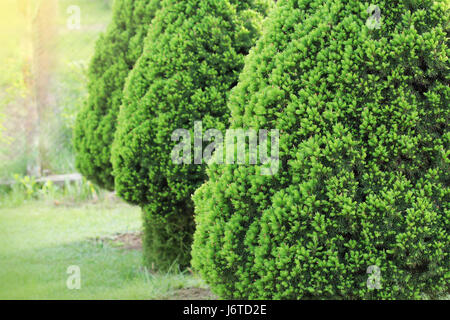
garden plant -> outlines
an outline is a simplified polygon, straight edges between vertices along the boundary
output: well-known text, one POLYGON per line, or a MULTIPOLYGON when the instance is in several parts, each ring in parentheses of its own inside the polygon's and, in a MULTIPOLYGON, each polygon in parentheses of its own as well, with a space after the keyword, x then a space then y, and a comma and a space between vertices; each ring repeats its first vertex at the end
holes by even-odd
POLYGON ((206 177, 204 164, 189 164, 179 165, 172 162, 171 152, 177 142, 172 140, 172 133, 178 129, 194 130, 194 121, 202 121, 204 132, 211 127, 222 131, 226 126, 229 116, 226 104, 230 89, 235 86, 244 63, 244 59, 260 34, 262 20, 272 2, 267 0, 222 0, 185 0, 181 1, 164 0, 152 23, 145 41, 143 54, 130 74, 125 86, 123 103, 118 120, 118 126, 112 150, 116 192, 127 201, 142 207, 144 223, 144 258, 146 265, 165 270, 175 263, 183 267, 190 264, 190 251, 194 226, 193 218, 194 208, 191 196, 204 181, 206 177))
POLYGON ((211 165, 208 170, 209 179, 194 195, 197 228, 194 237, 192 265, 222 298, 247 299, 412 299, 438 297, 448 292, 450 276, 450 219, 449 97, 449 1, 379 0, 375 11, 368 1, 338 0, 280 0, 264 23, 263 34, 249 55, 237 86, 232 92, 228 106, 231 111, 231 128, 280 129, 280 169, 276 175, 261 175, 261 166, 243 165, 211 165))
POLYGON ((160 0, 115 0, 113 10, 113 18, 106 32, 99 39, 96 45, 95 53, 91 61, 88 73, 88 87, 89 97, 77 116, 74 133, 74 144, 76 151, 76 166, 83 175, 98 185, 109 190, 114 190, 114 179, 112 175, 111 152, 111 146, 114 138, 119 110, 123 96, 123 89, 127 76, 142 53, 144 40, 151 22, 159 6, 160 0))

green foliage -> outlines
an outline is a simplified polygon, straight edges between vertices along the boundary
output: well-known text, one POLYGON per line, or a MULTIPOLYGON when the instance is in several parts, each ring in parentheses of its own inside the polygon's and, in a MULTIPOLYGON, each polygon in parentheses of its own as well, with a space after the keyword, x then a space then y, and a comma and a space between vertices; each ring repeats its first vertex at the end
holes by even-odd
POLYGON ((58 75, 59 86, 57 88, 58 91, 64 92, 64 95, 60 98, 58 102, 61 106, 61 112, 62 120, 66 127, 73 131, 75 127, 77 115, 79 111, 79 106, 83 105, 87 96, 86 83, 88 81, 87 70, 88 69, 84 60, 79 61, 73 61, 65 63, 63 70, 61 70, 62 75, 58 75))
POLYGON ((64 202, 72 204, 79 203, 94 199, 96 200, 104 195, 94 184, 84 178, 82 180, 73 182, 67 181, 63 183, 55 183, 51 180, 41 181, 33 177, 27 176, 21 176, 16 173, 10 186, 0 186, 0 206, 7 207, 16 207, 30 201, 40 200, 52 202, 64 202))
POLYGON ((176 143, 171 141, 172 132, 177 129, 193 130, 195 120, 203 120, 203 130, 210 128, 224 129, 228 116, 226 105, 229 90, 237 83, 238 75, 242 69, 244 57, 249 51, 258 36, 262 19, 271 2, 264 0, 233 1, 201 0, 165 0, 150 27, 143 54, 130 74, 125 89, 123 106, 120 111, 118 127, 112 153, 116 189, 119 195, 129 202, 140 205, 144 209, 145 233, 145 259, 148 265, 152 259, 158 267, 164 268, 175 260, 184 267, 190 260, 190 247, 194 227, 191 195, 206 177, 203 165, 174 165, 171 159, 171 151, 176 143))
POLYGON ((26 176, 22 177, 20 175, 16 174, 14 177, 15 183, 15 188, 16 188, 22 191, 26 198, 30 199, 37 196, 39 189, 38 183, 37 183, 35 178, 33 177, 26 176))
POLYGON ((159 5, 159 0, 117 0, 114 5, 112 22, 105 34, 101 36, 96 45, 96 51, 90 65, 88 77, 89 81, 88 89, 89 93, 89 98, 77 117, 74 134, 74 142, 77 153, 76 165, 82 174, 100 186, 110 190, 114 190, 114 180, 112 174, 112 166, 110 160, 110 151, 115 131, 117 115, 122 101, 123 87, 127 76, 142 52, 143 42, 149 25, 159 5))
MULTIPOLYGON (((25 97, 28 91, 23 78, 23 74, 19 71, 21 71, 21 64, 15 59, 8 58, 5 63, 5 71, 0 77, 0 86, 2 89, 0 96, 0 146, 2 144, 7 145, 10 141, 3 135, 6 130, 4 124, 8 109, 8 106, 16 100, 25 97)), ((0 164, 0 168, 2 167, 0 164)))
POLYGON ((142 208, 143 228, 143 255, 144 265, 156 269, 165 271, 175 266, 179 266, 182 270, 190 264, 190 254, 192 241, 192 237, 195 227, 192 215, 187 213, 181 214, 180 213, 163 215, 151 209, 151 206, 142 208))
POLYGON ((258 166, 210 166, 208 181, 194 195, 197 228, 194 239, 192 264, 220 296, 227 298, 299 299, 318 298, 363 299, 424 298, 423 294, 435 297, 449 290, 450 244, 449 232, 450 220, 449 102, 450 95, 448 32, 449 10, 448 1, 376 1, 382 13, 380 29, 369 30, 366 25, 370 2, 358 1, 281 0, 266 21, 263 35, 247 59, 239 84, 231 95, 229 106, 232 112, 232 127, 280 129, 280 172, 273 176, 262 176, 258 166), (381 273, 381 289, 370 289, 367 285, 369 266, 379 266, 381 273))

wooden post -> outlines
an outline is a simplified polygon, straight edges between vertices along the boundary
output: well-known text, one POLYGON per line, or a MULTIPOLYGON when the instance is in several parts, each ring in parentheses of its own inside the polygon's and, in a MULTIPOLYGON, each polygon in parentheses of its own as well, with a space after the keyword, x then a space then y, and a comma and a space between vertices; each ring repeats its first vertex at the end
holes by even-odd
POLYGON ((36 15, 33 20, 33 63, 34 85, 34 97, 37 114, 36 124, 37 152, 37 163, 40 176, 43 172, 51 169, 49 164, 48 155, 48 148, 44 134, 45 132, 44 128, 49 122, 51 100, 50 102, 50 85, 52 66, 54 59, 54 42, 56 30, 56 24, 57 4, 56 0, 41 0, 36 12, 36 15))
POLYGON ((26 130, 25 142, 27 165, 27 175, 34 176, 39 174, 40 170, 37 165, 35 149, 36 151, 36 109, 33 96, 34 81, 32 64, 33 58, 33 43, 32 39, 33 31, 32 25, 34 8, 31 0, 18 0, 18 5, 26 26, 25 33, 22 40, 22 51, 24 55, 24 59, 22 69, 22 75, 26 90, 27 95, 24 99, 24 106, 26 110, 25 126, 26 130))
POLYGON ((23 77, 30 96, 26 99, 27 117, 26 121, 27 133, 26 139, 27 157, 29 162, 27 165, 27 174, 33 176, 41 176, 43 171, 50 169, 47 156, 47 148, 43 133, 44 133, 43 127, 48 122, 50 99, 50 85, 52 66, 54 60, 53 51, 53 47, 56 30, 57 0, 18 0, 20 10, 24 16, 27 26, 27 30, 23 45, 25 54, 25 58, 23 70, 23 77))

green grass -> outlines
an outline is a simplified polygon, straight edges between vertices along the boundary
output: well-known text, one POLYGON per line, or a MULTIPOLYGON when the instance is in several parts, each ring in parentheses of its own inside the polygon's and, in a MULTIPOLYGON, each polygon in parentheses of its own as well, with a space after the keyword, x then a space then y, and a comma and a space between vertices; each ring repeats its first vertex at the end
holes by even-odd
POLYGON ((141 227, 140 210, 122 203, 106 202, 76 205, 72 207, 64 206, 56 206, 50 202, 40 201, 25 202, 20 207, 0 208, 0 299, 169 299, 182 288, 204 288, 203 282, 189 273, 172 272, 165 274, 155 274, 147 271, 141 267, 141 251, 124 249, 107 241, 93 240, 117 234, 139 231, 141 227), (73 265, 79 266, 81 271, 81 290, 68 290, 66 283, 68 277, 67 268, 73 265))

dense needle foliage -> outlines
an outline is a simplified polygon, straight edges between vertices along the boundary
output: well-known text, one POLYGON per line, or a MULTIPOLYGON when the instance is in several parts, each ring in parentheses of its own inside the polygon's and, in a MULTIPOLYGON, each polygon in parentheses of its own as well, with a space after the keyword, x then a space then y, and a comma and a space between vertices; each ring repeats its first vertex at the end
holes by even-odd
POLYGON ((122 102, 124 84, 128 74, 142 53, 143 41, 160 2, 159 0, 116 0, 114 4, 112 21, 108 27, 106 33, 101 36, 96 45, 95 53, 90 64, 88 76, 88 85, 89 97, 82 109, 77 116, 74 136, 74 143, 76 151, 76 165, 79 171, 90 180, 102 187, 110 190, 114 190, 114 179, 112 175, 111 152, 111 147, 114 137, 119 109, 122 102))
POLYGON ((189 265, 190 251, 194 227, 192 194, 206 177, 204 165, 177 165, 172 162, 171 151, 177 143, 171 140, 172 134, 176 129, 187 129, 193 131, 195 121, 203 121, 203 132, 209 128, 225 129, 229 114, 226 104, 229 90, 236 84, 244 63, 244 59, 260 34, 261 21, 271 2, 267 0, 185 0, 181 1, 165 0, 152 23, 145 45, 144 51, 130 75, 125 86, 123 105, 120 112, 118 127, 112 153, 116 190, 125 200, 143 207, 144 229, 144 255, 147 265, 154 264, 158 268, 166 268, 175 261, 182 266, 189 265))
POLYGON ((227 298, 305 299, 312 298, 373 299, 422 298, 422 294, 436 296, 449 290, 450 161, 449 104, 449 1, 376 0, 381 12, 380 29, 367 27, 369 2, 348 0, 280 0, 264 25, 262 36, 248 57, 238 85, 231 95, 232 128, 280 129, 280 170, 276 176, 262 176, 258 166, 210 166, 209 179, 194 195, 197 228, 193 246, 193 265, 220 296, 227 298), (377 266, 380 270, 379 286, 376 282, 377 266))

